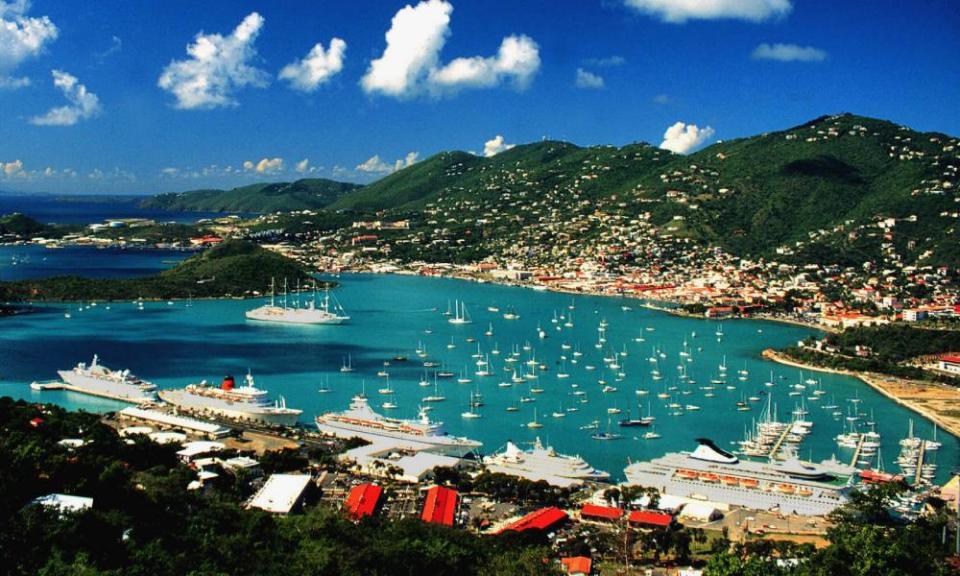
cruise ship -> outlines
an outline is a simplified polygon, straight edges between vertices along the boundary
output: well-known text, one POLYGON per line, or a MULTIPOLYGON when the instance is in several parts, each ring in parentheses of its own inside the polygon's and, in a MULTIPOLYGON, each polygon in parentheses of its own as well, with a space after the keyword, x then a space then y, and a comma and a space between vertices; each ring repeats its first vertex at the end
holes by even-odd
MULTIPOLYGON (((99 363, 99 357, 94 355, 92 361, 88 366, 85 362, 78 363, 72 370, 59 370, 58 374, 64 384, 63 388, 78 392, 112 399, 137 404, 156 400, 156 386, 132 374, 129 369, 121 370, 113 370, 99 363)), ((36 388, 41 385, 36 383, 32 387, 36 388)))
POLYGON ((317 416, 315 422, 321 432, 347 438, 358 437, 374 442, 386 439, 395 441, 408 442, 415 447, 439 454, 464 455, 480 447, 481 443, 467 438, 452 436, 446 432, 441 422, 431 422, 426 412, 421 409, 418 420, 406 420, 387 417, 375 412, 370 406, 365 396, 359 395, 353 398, 348 410, 341 412, 332 412, 317 416))
POLYGON ((626 484, 657 488, 662 494, 730 504, 755 509, 777 509, 781 512, 805 515, 822 515, 827 514, 846 502, 857 470, 834 459, 815 464, 795 460, 764 462, 744 461, 717 446, 709 439, 698 439, 699 446, 692 452, 670 453, 650 461, 633 463, 625 469, 626 484))
POLYGON ((591 481, 605 481, 609 479, 609 473, 594 468, 578 456, 570 456, 557 453, 551 446, 544 447, 538 436, 532 448, 528 450, 522 450, 515 443, 508 441, 504 451, 484 458, 483 463, 491 472, 502 473, 521 477, 536 481, 544 480, 551 484, 565 486, 591 481))
POLYGON ((276 401, 271 401, 267 391, 256 387, 252 375, 248 374, 243 386, 236 386, 233 376, 226 376, 220 387, 212 386, 204 381, 198 384, 191 384, 182 389, 160 390, 159 395, 162 400, 179 408, 201 413, 207 413, 270 425, 293 426, 303 411, 286 407, 283 397, 276 401))
POLYGON ((296 324, 343 324, 351 319, 337 302, 331 302, 329 291, 325 291, 323 298, 317 303, 316 289, 311 299, 303 306, 290 306, 285 288, 282 300, 282 305, 277 305, 273 283, 271 283, 271 296, 270 303, 245 312, 245 318, 252 320, 270 322, 296 324))

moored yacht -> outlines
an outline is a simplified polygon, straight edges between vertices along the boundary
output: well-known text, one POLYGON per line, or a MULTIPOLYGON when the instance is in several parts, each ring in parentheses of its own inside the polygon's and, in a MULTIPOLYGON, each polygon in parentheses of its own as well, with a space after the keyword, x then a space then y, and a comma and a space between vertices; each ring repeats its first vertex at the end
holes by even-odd
POLYGON ((179 408, 204 413, 208 413, 270 425, 291 426, 295 424, 302 410, 287 407, 285 401, 282 397, 272 402, 267 391, 256 387, 253 377, 248 372, 243 386, 236 386, 234 377, 227 375, 219 387, 210 385, 205 381, 195 384, 191 384, 181 389, 162 390, 158 393, 162 400, 179 408))
POLYGON ((364 396, 355 396, 347 410, 342 412, 330 412, 316 417, 315 421, 318 429, 322 432, 345 438, 359 437, 372 441, 387 439, 410 443, 432 452, 443 454, 465 454, 480 447, 482 443, 466 438, 449 435, 445 430, 442 422, 431 422, 425 410, 420 409, 419 418, 415 420, 405 420, 383 416, 372 409, 364 396))
POLYGON ((582 457, 559 454, 550 446, 544 447, 538 436, 530 450, 523 450, 511 441, 507 442, 504 451, 484 458, 483 463, 490 471, 523 477, 534 480, 544 479, 548 482, 565 485, 587 481, 606 481, 609 477, 609 473, 592 468, 582 457))

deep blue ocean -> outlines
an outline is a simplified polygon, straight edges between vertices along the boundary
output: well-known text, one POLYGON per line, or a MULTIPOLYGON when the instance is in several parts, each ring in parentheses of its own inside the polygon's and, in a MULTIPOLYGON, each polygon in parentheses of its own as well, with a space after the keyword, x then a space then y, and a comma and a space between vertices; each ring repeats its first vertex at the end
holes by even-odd
POLYGON ((110 201, 92 196, 84 196, 68 197, 64 195, 22 195, 0 194, 0 215, 19 212, 45 223, 72 224, 87 224, 100 222, 113 218, 147 218, 162 222, 193 222, 199 219, 220 216, 225 214, 206 212, 178 212, 141 208, 138 204, 146 197, 134 196, 110 197, 110 201))

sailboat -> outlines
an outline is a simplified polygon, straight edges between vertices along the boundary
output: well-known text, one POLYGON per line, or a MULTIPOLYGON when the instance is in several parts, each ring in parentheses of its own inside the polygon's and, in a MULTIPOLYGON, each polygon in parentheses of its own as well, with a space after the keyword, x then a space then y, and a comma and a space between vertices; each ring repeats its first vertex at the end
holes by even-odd
POLYGON ((454 316, 448 319, 449 324, 462 325, 472 323, 467 312, 465 302, 455 301, 455 309, 454 316))
POLYGON ((320 387, 318 390, 319 393, 328 393, 332 391, 329 387, 326 377, 322 382, 321 381, 320 387))
POLYGON ((621 434, 613 433, 610 430, 612 420, 608 419, 607 431, 603 432, 598 432, 590 436, 592 439, 604 441, 615 440, 619 440, 624 438, 621 434))
POLYGON ((619 420, 618 425, 621 427, 628 427, 649 426, 650 422, 649 422, 642 418, 632 418, 630 411, 628 408, 626 418, 619 420))
POLYGON ((435 374, 434 389, 435 387, 434 394, 427 396, 422 399, 423 402, 440 402, 446 400, 445 396, 441 395, 438 388, 438 384, 436 380, 436 376, 435 374))
POLYGON ((652 428, 651 430, 643 434, 642 438, 646 440, 658 439, 662 436, 654 430, 652 428))
POLYGON ((343 363, 340 369, 340 372, 345 373, 354 371, 354 368, 352 366, 352 359, 350 355, 347 355, 344 359, 343 363))
POLYGON ((542 428, 544 425, 537 420, 537 411, 534 407, 534 419, 526 424, 526 428, 537 429, 542 428))
POLYGON ((469 409, 466 411, 461 413, 461 416, 466 419, 477 419, 483 417, 480 413, 475 410, 479 402, 475 400, 475 396, 473 392, 471 392, 469 405, 469 409))

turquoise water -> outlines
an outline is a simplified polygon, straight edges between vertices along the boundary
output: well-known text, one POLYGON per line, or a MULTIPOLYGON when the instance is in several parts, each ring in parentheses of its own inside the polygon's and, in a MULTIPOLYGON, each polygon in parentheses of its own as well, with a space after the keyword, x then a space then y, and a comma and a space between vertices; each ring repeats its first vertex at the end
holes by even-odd
MULTIPOLYGON (((389 412, 398 417, 414 417, 421 399, 435 390, 417 385, 424 372, 414 351, 421 341, 433 359, 455 373, 474 366, 477 344, 464 341, 474 337, 486 353, 496 344, 502 354, 490 357, 495 374, 458 385, 456 378, 440 380, 439 390, 448 400, 433 404, 432 418, 445 421, 450 432, 482 440, 487 453, 501 448, 507 440, 531 441, 538 435, 562 452, 581 454, 595 466, 620 477, 629 460, 645 460, 670 451, 691 449, 697 437, 710 437, 723 447, 742 438, 767 399, 759 393, 769 391, 785 420, 801 397, 788 397, 789 385, 800 381, 800 371, 761 360, 761 349, 788 345, 812 333, 806 328, 758 321, 724 322, 721 342, 714 334, 719 325, 711 321, 681 318, 639 308, 637 301, 603 297, 575 296, 454 280, 400 276, 344 275, 337 293, 353 320, 344 326, 291 326, 246 322, 243 312, 259 303, 250 301, 208 301, 146 304, 143 311, 128 302, 79 310, 77 305, 44 306, 38 313, 0 319, 0 394, 61 403, 72 408, 111 410, 119 405, 66 392, 32 392, 28 382, 55 377, 55 371, 99 355, 106 366, 129 369, 163 387, 181 386, 203 378, 216 383, 226 374, 241 375, 250 369, 259 384, 304 411, 304 423, 320 412, 345 409, 351 396, 364 389, 376 408, 389 397, 377 393, 387 382, 376 375, 386 361, 401 353, 410 359, 386 366, 399 408, 389 412), (520 396, 531 395, 526 384, 501 389, 497 384, 509 378, 504 361, 511 348, 525 344, 550 369, 533 385, 545 389, 533 403, 519 403, 520 396), (640 440, 643 428, 620 428, 615 424, 628 410, 646 415, 648 402, 661 440, 640 440), (614 371, 603 370, 603 377, 619 391, 604 394, 599 383, 604 356, 625 350, 629 353, 621 361, 626 377, 617 383, 614 371), (609 406, 623 409, 624 414, 609 416, 612 431, 624 434, 623 441, 595 441, 579 427, 599 419, 601 431, 607 429, 609 406), (465 300, 473 324, 451 325, 442 314, 453 299, 465 300), (715 376, 725 355, 732 391, 718 385, 711 399, 699 388, 715 376), (677 383, 677 367, 684 339, 688 340, 694 361, 685 363, 696 385, 677 383), (482 419, 462 419, 472 390, 483 393, 482 419), (567 362, 568 379, 557 379, 561 354, 571 359, 577 345, 583 354, 576 365, 567 362), (652 381, 650 358, 655 346, 667 356, 658 361, 663 380, 652 381), (702 409, 672 417, 665 403, 696 404, 702 409), (761 397, 750 412, 737 411, 735 402, 755 394, 761 397), (608 321, 606 349, 595 349, 601 319, 608 321), (572 303, 573 329, 551 321, 555 314, 569 314, 572 303), (678 386, 672 400, 660 400, 655 395, 670 386, 678 386), (339 369, 346 355, 351 355, 355 373, 341 373, 339 369), (534 408, 544 427, 534 431, 523 426, 534 418, 534 408), (509 305, 522 316, 511 322, 501 317, 509 305), (551 417, 554 411, 579 408, 562 419, 551 417), (748 382, 737 381, 738 369, 749 370, 748 382), (773 370, 776 386, 763 386, 773 370), (651 394, 638 398, 636 388, 647 388, 651 394), (572 383, 587 395, 573 397, 572 383), (547 332, 548 338, 538 338, 537 324, 547 332), (500 306, 501 315, 487 311, 488 306, 500 306), (505 412, 509 405, 519 405, 520 412, 505 412), (325 381, 332 392, 317 392, 325 381), (491 323, 494 336, 484 336, 491 323)), ((827 374, 803 374, 821 379, 825 394, 819 404, 835 403, 847 411, 849 398, 860 398, 861 412, 872 415, 883 438, 882 452, 888 469, 896 469, 897 444, 913 418, 917 434, 930 438, 933 425, 852 378, 827 374)), ((839 449, 832 438, 843 431, 844 420, 808 401, 809 417, 816 425, 799 450, 804 458, 851 457, 850 451, 839 449)), ((957 463, 958 439, 942 433, 938 480, 944 481, 957 463)))
POLYGON ((21 280, 64 275, 76 275, 95 278, 115 278, 152 275, 159 272, 192 255, 190 251, 164 250, 149 248, 97 248, 85 246, 68 246, 56 249, 50 249, 35 245, 0 245, 0 280, 5 281, 21 280))

